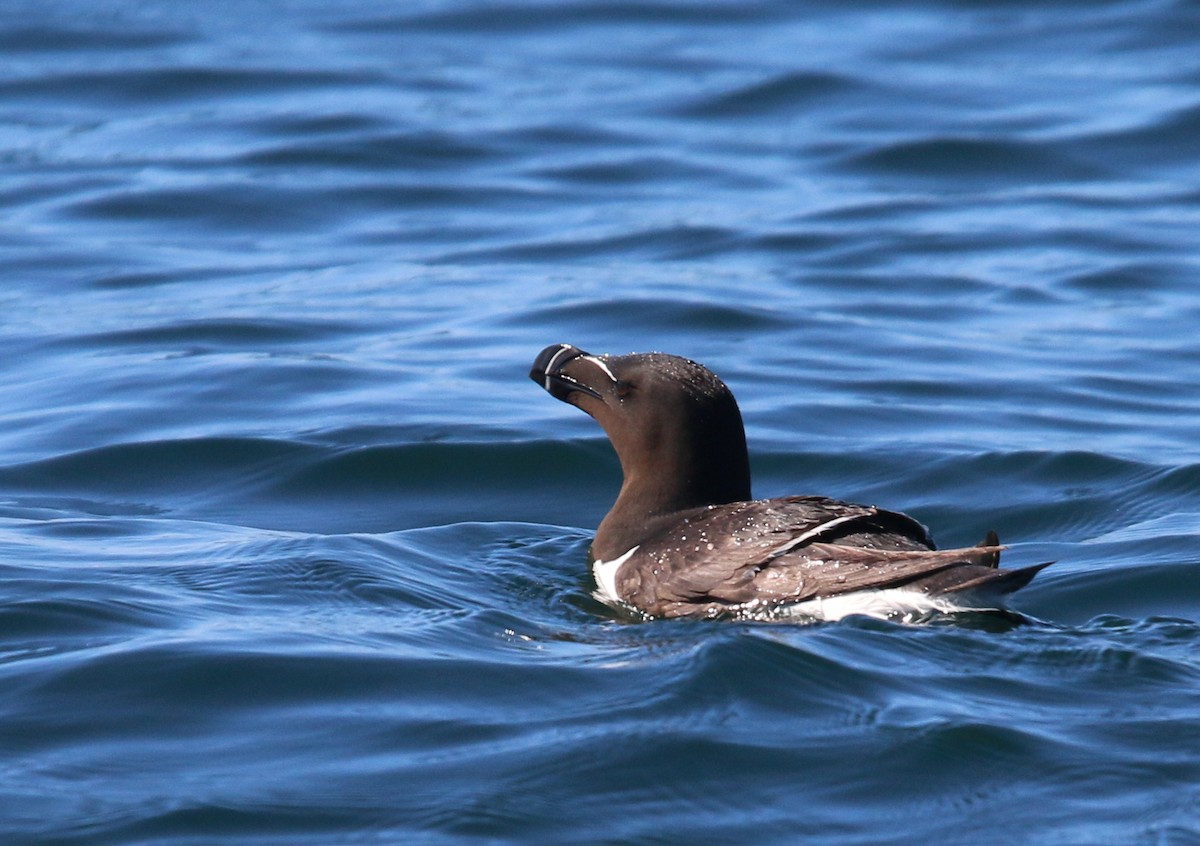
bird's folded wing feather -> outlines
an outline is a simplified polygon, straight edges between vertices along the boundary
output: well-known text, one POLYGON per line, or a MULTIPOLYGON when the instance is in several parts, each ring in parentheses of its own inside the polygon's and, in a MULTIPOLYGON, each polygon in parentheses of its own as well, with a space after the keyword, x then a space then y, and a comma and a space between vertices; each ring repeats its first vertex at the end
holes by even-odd
POLYGON ((995 552, 992 548, 973 548, 965 558, 963 550, 936 551, 924 527, 904 514, 814 496, 751 502, 702 511, 653 542, 657 552, 656 592, 660 600, 689 603, 710 602, 737 604, 755 600, 797 602, 820 595, 832 595, 865 589, 897 586, 995 552))

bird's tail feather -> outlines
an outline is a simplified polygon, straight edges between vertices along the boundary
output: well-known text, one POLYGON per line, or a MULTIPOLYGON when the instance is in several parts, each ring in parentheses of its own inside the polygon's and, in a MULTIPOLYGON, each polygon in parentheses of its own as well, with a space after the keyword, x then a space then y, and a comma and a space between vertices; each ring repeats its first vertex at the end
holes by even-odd
POLYGON ((992 595, 1002 595, 1011 593, 1024 587, 1042 570, 1055 562, 1051 561, 1011 570, 994 569, 950 586, 942 588, 943 593, 954 593, 966 591, 985 591, 992 595))

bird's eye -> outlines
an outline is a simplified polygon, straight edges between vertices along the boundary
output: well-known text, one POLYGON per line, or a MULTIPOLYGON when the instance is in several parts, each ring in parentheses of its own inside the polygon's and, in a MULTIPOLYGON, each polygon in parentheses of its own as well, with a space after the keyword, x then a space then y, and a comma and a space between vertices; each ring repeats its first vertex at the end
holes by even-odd
POLYGON ((617 380, 615 383, 615 393, 618 398, 623 399, 627 397, 633 390, 633 385, 627 381, 621 380, 617 380))

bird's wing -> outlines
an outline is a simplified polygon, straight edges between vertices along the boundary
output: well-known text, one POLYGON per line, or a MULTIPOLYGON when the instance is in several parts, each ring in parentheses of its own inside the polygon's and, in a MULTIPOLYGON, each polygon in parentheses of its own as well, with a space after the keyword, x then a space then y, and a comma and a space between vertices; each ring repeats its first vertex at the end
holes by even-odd
POLYGON ((995 560, 999 549, 991 545, 967 550, 936 551, 926 529, 918 522, 900 513, 818 497, 788 497, 697 510, 641 547, 655 559, 653 578, 642 584, 639 571, 622 572, 622 594, 629 595, 652 591, 654 602, 684 605, 739 605, 756 600, 776 604, 867 589, 897 586, 966 563, 986 565, 995 560))

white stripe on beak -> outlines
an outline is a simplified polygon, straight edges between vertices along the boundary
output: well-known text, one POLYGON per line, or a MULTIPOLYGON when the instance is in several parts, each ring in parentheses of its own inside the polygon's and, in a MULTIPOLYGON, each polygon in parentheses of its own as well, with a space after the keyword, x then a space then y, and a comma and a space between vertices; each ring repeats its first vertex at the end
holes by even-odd
POLYGON ((556 363, 563 354, 573 349, 569 344, 560 344, 560 350, 555 353, 545 367, 544 376, 544 386, 545 390, 550 391, 551 387, 551 379, 555 369, 556 363))

